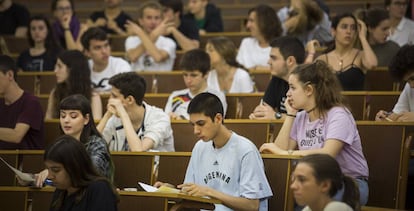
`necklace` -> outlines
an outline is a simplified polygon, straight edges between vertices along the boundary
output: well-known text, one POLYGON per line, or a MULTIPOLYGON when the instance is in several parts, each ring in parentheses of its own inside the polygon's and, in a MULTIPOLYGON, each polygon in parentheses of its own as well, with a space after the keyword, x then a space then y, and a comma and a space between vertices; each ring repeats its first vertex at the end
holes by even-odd
POLYGON ((342 55, 343 56, 339 56, 339 54, 335 51, 334 50, 334 54, 338 61, 338 66, 340 67, 339 71, 342 71, 343 70, 344 60, 348 55, 349 53, 349 51, 342 55))

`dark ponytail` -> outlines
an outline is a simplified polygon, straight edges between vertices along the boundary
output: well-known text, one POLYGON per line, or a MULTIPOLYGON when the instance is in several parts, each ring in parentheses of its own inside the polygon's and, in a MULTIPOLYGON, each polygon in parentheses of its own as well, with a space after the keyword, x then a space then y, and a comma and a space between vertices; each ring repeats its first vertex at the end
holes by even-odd
POLYGON ((342 201, 349 205, 354 211, 360 211, 360 195, 358 186, 353 178, 352 178, 348 176, 343 176, 344 190, 342 201))

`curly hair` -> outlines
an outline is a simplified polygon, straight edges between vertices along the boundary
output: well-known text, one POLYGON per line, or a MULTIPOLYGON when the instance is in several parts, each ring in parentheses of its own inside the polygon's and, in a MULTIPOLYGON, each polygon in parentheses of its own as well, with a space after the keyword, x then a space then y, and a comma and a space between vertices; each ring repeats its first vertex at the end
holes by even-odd
POLYGON ((249 16, 252 12, 256 12, 257 22, 259 30, 262 35, 268 42, 275 37, 279 37, 282 33, 282 27, 279 19, 276 14, 275 10, 271 7, 267 5, 261 4, 249 10, 248 12, 249 16))
POLYGON ((389 71, 391 75, 394 79, 399 81, 403 80, 406 75, 410 73, 414 72, 414 46, 412 45, 404 45, 404 46, 400 48, 396 55, 393 58, 389 64, 389 71))
POLYGON ((297 76, 298 80, 304 84, 309 84, 313 86, 315 91, 315 95, 316 109, 324 116, 332 107, 339 106, 347 107, 344 96, 341 94, 342 88, 340 83, 337 77, 325 61, 318 60, 311 64, 303 64, 298 66, 293 70, 291 74, 297 76))

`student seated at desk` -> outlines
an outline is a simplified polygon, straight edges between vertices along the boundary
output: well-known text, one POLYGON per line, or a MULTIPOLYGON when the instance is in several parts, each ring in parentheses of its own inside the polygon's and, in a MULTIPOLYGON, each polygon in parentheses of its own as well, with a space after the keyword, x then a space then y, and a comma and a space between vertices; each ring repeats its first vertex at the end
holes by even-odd
POLYGON ((59 118, 60 112, 58 108, 61 100, 66 97, 73 94, 83 94, 91 103, 93 115, 96 120, 101 119, 102 115, 102 102, 99 94, 92 89, 91 74, 87 59, 79 50, 69 50, 61 53, 58 57, 54 72, 55 72, 57 82, 49 96, 45 119, 59 118))
MULTIPOLYGON (((338 79, 325 62, 317 60, 314 64, 300 65, 289 75, 289 88, 285 105, 287 113, 284 122, 274 143, 269 143, 263 144, 260 148, 260 152, 284 155, 305 155, 321 153, 329 154, 337 160, 344 174, 353 177, 357 182, 361 196, 361 204, 366 205, 368 198, 368 166, 362 150, 361 141, 356 124, 351 112, 346 108, 338 79)), ((343 197, 337 196, 339 199, 343 197)))
POLYGON ((392 112, 387 112, 383 110, 379 111, 376 115, 375 121, 401 121, 405 122, 410 121, 410 122, 414 121, 414 59, 414 46, 410 45, 405 45, 400 49, 391 61, 389 66, 389 70, 392 76, 400 81, 406 82, 403 90, 400 95, 398 100, 393 109, 392 112))
MULTIPOLYGON (((96 170, 100 175, 105 176, 108 180, 113 181, 114 167, 106 142, 96 128, 91 109, 90 102, 83 95, 77 94, 75 95, 70 95, 62 100, 59 107, 60 115, 60 127, 64 134, 72 136, 83 144, 89 155, 96 170)), ((44 181, 48 175, 48 170, 46 169, 36 175, 36 186, 42 187, 44 181)))
POLYGON ((41 106, 39 101, 36 97, 20 88, 16 81, 17 67, 13 59, 6 55, 0 55, 0 150, 33 149, 44 149, 44 135, 43 114, 41 106))
MULTIPOLYGON (((220 100, 216 95, 207 92, 200 94, 193 98, 188 107, 188 112, 190 115, 190 122, 193 126, 195 135, 201 140, 194 146, 183 184, 177 186, 183 192, 192 196, 209 197, 222 201, 222 204, 216 204, 216 211, 233 210, 258 210, 263 211, 268 209, 267 199, 273 195, 265 174, 263 161, 256 147, 250 140, 235 133, 226 128, 223 124, 223 107, 220 100)), ((157 182, 154 186, 162 186, 163 182, 157 182)))
POLYGON ((165 151, 174 151, 174 143, 170 119, 166 113, 161 109, 146 103, 143 100, 146 89, 146 84, 144 79, 135 72, 126 72, 115 75, 109 80, 109 84, 112 86, 110 98, 107 105, 107 111, 99 123, 98 129, 103 135, 111 151, 124 151, 141 152, 150 150, 165 151))
POLYGON ((53 211, 67 210, 86 211, 98 210, 107 211, 117 211, 118 194, 107 178, 103 177, 97 173, 88 154, 85 149, 84 145, 71 136, 64 135, 58 138, 55 143, 46 150, 44 156, 44 163, 49 172, 48 178, 52 181, 56 189, 53 195, 50 210, 53 211))
POLYGON ((171 119, 189 119, 189 116, 187 112, 187 109, 190 102, 195 96, 203 92, 207 92, 212 93, 219 97, 223 105, 225 112, 227 108, 226 98, 224 94, 218 90, 208 86, 207 80, 210 67, 210 58, 207 53, 200 49, 194 49, 186 52, 183 56, 180 64, 180 68, 184 71, 183 76, 184 82, 187 88, 185 89, 173 91, 170 95, 164 109, 165 113, 169 114, 171 119))
POLYGON ((299 160, 293 172, 290 188, 293 190, 293 194, 297 203, 302 206, 307 206, 301 211, 316 211, 320 210, 327 211, 356 211, 360 210, 358 187, 352 178, 344 175, 343 174, 339 165, 334 158, 326 154, 312 154, 304 157, 299 160), (344 186, 345 191, 342 200, 343 202, 334 201, 333 198, 337 192, 341 190, 344 186))

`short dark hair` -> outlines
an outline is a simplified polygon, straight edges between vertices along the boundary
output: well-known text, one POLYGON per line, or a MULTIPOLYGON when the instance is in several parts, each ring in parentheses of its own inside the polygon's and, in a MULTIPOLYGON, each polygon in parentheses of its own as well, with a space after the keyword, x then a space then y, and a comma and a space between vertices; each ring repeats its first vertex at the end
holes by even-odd
POLYGON ((161 13, 162 16, 162 7, 158 2, 150 0, 151 1, 146 1, 140 4, 140 6, 138 8, 138 16, 139 18, 143 18, 144 12, 145 9, 149 8, 157 10, 159 10, 161 13))
POLYGON ((163 7, 170 8, 173 10, 174 14, 175 13, 179 12, 180 16, 180 18, 183 14, 183 5, 182 0, 160 0, 158 1, 163 7))
POLYGON ((100 28, 98 27, 92 27, 90 28, 82 34, 81 39, 81 43, 84 48, 84 49, 89 50, 90 46, 90 41, 93 40, 105 41, 108 40, 108 37, 106 32, 100 28))
POLYGON ((17 68, 17 66, 15 62, 10 56, 6 55, 0 55, 0 71, 2 71, 5 75, 9 70, 13 71, 14 76, 14 80, 16 80, 17 68))
POLYGON ((224 111, 223 106, 219 98, 215 95, 211 93, 205 92, 197 95, 191 100, 189 105, 187 111, 190 114, 201 113, 207 116, 209 116, 214 122, 214 119, 217 114, 221 114, 224 119, 224 111))
POLYGON ((273 39, 270 43, 271 48, 278 48, 285 60, 290 56, 293 56, 298 64, 302 64, 304 62, 305 58, 305 49, 302 43, 298 38, 291 36, 284 36, 273 39))
POLYGON ((210 58, 209 56, 204 50, 200 49, 194 49, 186 52, 182 57, 180 63, 180 67, 182 70, 189 71, 199 70, 203 75, 207 74, 210 69, 210 58))
POLYGON ((392 77, 397 80, 401 81, 404 77, 406 75, 409 73, 414 72, 414 45, 403 45, 389 63, 389 71, 392 77))
POLYGON ((109 84, 118 89, 119 89, 120 93, 125 97, 131 96, 135 98, 137 105, 142 105, 143 100, 146 90, 146 82, 144 78, 139 75, 135 72, 125 72, 115 75, 109 79, 109 84))
POLYGON ((102 137, 98 130, 97 129, 95 124, 90 101, 84 96, 80 94, 75 94, 69 96, 65 98, 60 102, 59 111, 64 110, 79 110, 81 113, 83 117, 85 117, 89 114, 89 121, 84 127, 81 133, 80 138, 80 142, 85 144, 89 141, 89 137, 94 135, 100 137, 102 137))

